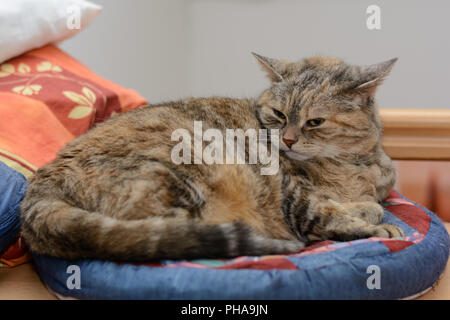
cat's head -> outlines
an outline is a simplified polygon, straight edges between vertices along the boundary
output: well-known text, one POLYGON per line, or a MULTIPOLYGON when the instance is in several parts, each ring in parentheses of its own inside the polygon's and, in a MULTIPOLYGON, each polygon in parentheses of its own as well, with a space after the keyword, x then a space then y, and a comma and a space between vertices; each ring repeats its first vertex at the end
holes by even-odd
POLYGON ((351 66, 338 59, 318 56, 294 62, 273 59, 254 54, 266 72, 272 83, 271 87, 264 91, 258 99, 258 116, 264 128, 280 130, 280 150, 292 159, 303 160, 318 157, 336 158, 335 157, 361 156, 372 152, 380 146, 381 134, 381 125, 377 109, 374 103, 374 95, 377 88, 390 71, 397 59, 394 59, 370 66, 351 66))

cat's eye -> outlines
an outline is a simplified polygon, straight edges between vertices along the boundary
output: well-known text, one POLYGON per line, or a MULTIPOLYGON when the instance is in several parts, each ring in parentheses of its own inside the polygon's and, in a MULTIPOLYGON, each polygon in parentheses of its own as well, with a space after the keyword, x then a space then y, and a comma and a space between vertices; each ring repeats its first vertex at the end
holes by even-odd
POLYGON ((280 111, 276 109, 273 109, 274 114, 278 117, 283 120, 286 120, 286 116, 280 111))
POLYGON ((307 121, 306 122, 306 126, 309 127, 316 127, 321 125, 325 120, 326 119, 321 118, 317 118, 315 119, 311 119, 307 121))

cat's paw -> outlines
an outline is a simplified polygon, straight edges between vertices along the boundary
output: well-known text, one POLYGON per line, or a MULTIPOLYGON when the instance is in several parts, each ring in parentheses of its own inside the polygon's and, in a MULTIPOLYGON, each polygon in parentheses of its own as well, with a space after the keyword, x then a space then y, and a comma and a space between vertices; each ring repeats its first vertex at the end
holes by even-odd
POLYGON ((394 238, 403 237, 404 235, 403 231, 397 226, 390 224, 380 224, 382 225, 375 226, 375 231, 372 236, 383 238, 394 238))
POLYGON ((379 204, 374 202, 368 202, 364 211, 362 214, 362 219, 368 222, 368 223, 376 225, 380 224, 384 216, 384 211, 383 207, 379 204))
POLYGON ((359 218, 373 225, 378 225, 382 220, 384 216, 384 211, 383 207, 379 204, 375 202, 366 201, 364 202, 345 203, 344 206, 347 213, 351 215, 359 218))
POLYGON ((274 248, 273 253, 278 254, 283 254, 294 253, 299 251, 305 247, 305 243, 299 241, 281 240, 272 240, 273 250, 274 248))
POLYGON ((272 239, 260 237, 256 237, 250 240, 253 248, 251 248, 252 252, 246 255, 263 255, 284 254, 295 253, 299 251, 305 247, 305 243, 300 241, 285 240, 277 239, 272 239))
POLYGON ((296 241, 289 241, 292 243, 288 244, 289 253, 290 252, 297 252, 304 248, 305 248, 306 244, 304 242, 296 241))

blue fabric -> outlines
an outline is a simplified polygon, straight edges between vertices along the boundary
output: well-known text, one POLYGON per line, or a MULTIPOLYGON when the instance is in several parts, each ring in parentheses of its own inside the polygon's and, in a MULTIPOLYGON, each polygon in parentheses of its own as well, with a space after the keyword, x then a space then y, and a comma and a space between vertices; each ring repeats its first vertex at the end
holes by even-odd
POLYGON ((23 175, 7 166, 4 163, 0 162, 0 254, 7 250, 19 233, 20 227, 20 222, 19 205, 24 196, 26 191, 27 181, 23 175))
MULTIPOLYGON (((129 264, 119 264, 105 261, 85 260, 68 261, 38 255, 34 256, 38 271, 43 281, 55 292, 61 295, 84 299, 395 299, 409 297, 431 287, 438 279, 444 270, 448 260, 450 241, 448 233, 440 220, 433 213, 421 207, 431 218, 430 227, 422 240, 400 251, 392 252, 381 242, 358 241, 333 251, 299 257, 289 256, 289 261, 300 269, 296 270, 265 270, 243 269, 221 270, 209 268, 171 268, 140 266, 129 264), (367 273, 367 268, 372 265, 380 267, 381 289, 368 289, 367 280, 371 274, 367 273), (80 269, 81 289, 69 289, 67 284, 72 274, 67 272, 69 265, 77 265, 80 269)), ((395 216, 386 211, 384 222, 394 223, 398 225, 408 234, 412 234, 416 231, 395 216)))

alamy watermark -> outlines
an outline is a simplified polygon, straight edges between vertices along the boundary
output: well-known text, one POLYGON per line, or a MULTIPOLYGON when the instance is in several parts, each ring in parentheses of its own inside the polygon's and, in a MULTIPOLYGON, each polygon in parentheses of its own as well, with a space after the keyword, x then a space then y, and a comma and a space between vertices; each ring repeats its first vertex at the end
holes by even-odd
POLYGON ((79 266, 77 265, 69 265, 66 270, 66 273, 71 275, 67 278, 66 283, 66 285, 69 290, 77 289, 81 289, 81 270, 79 266))
POLYGON ((187 129, 177 129, 172 132, 171 141, 180 141, 172 148, 171 157, 174 164, 182 164, 245 164, 248 157, 248 164, 259 164, 263 166, 260 171, 261 175, 275 175, 279 169, 279 129, 247 129, 245 132, 241 129, 225 129, 225 139, 221 130, 212 128, 207 129, 203 133, 203 125, 201 121, 194 121, 193 138, 187 129), (248 142, 248 155, 246 152, 246 138, 248 142), (203 146, 204 142, 208 143, 204 149, 203 146), (194 151, 192 154, 192 140, 194 151), (270 139, 270 149, 268 145, 270 139))
POLYGON ((76 5, 72 5, 72 6, 67 7, 66 11, 69 16, 67 18, 66 23, 66 27, 71 30, 80 30, 81 28, 81 9, 80 7, 76 5))
POLYGON ((367 7, 366 12, 369 16, 368 16, 366 21, 366 25, 369 30, 381 30, 381 10, 379 6, 377 5, 371 5, 367 7))
POLYGON ((366 272, 368 274, 372 274, 367 278, 366 282, 367 288, 370 290, 378 289, 379 291, 381 288, 381 270, 379 266, 377 265, 371 265, 367 267, 366 272))

